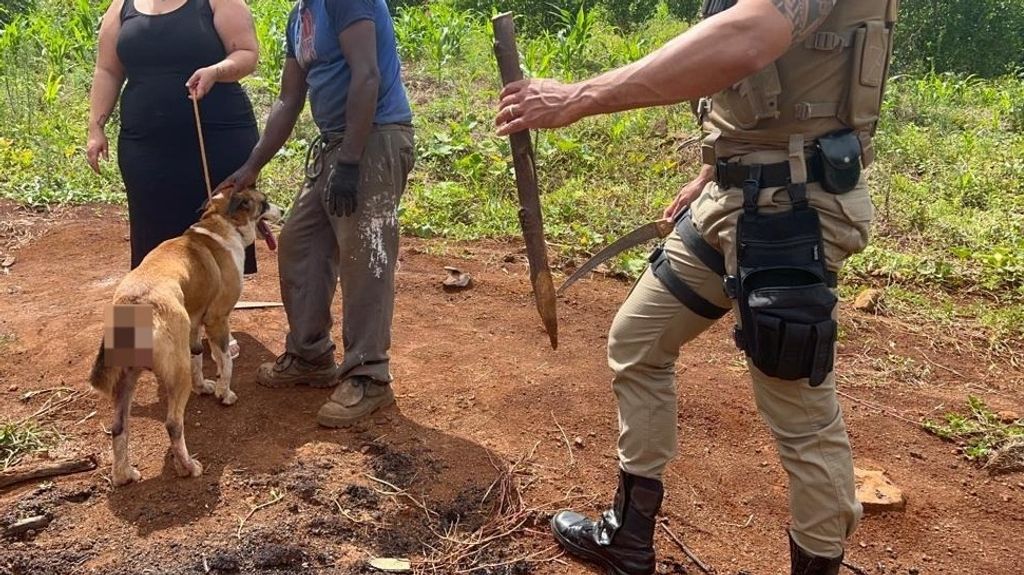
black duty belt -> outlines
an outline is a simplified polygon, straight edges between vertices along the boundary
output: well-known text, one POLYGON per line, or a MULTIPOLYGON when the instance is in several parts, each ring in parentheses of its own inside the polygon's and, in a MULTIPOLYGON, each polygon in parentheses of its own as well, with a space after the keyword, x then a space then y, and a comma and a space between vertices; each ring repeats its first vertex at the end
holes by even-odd
MULTIPOLYGON (((742 188, 745 182, 751 178, 751 165, 719 160, 716 165, 716 181, 722 188, 742 188)), ((784 187, 791 183, 789 161, 761 165, 760 188, 784 187)), ((806 156, 807 183, 821 181, 821 158, 817 151, 806 156)))

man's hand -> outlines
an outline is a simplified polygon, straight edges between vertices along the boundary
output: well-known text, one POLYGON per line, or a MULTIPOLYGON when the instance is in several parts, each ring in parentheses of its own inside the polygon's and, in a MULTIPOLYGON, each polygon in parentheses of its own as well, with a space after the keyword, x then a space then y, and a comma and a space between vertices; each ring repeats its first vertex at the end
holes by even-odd
POLYGON ((714 167, 709 165, 704 165, 696 178, 682 187, 675 198, 667 208, 663 211, 663 218, 668 219, 674 219, 679 212, 688 206, 700 195, 707 183, 714 178, 714 167))
POLYGON ((217 186, 213 193, 223 193, 228 196, 235 190, 242 190, 253 186, 260 172, 251 168, 247 162, 217 186))
POLYGON ((360 177, 360 167, 358 163, 337 162, 332 167, 328 176, 328 180, 325 190, 325 200, 329 213, 333 216, 351 216, 357 209, 357 194, 360 177))
POLYGON ((221 75, 220 63, 212 66, 201 68, 196 70, 186 83, 186 87, 191 97, 196 100, 202 99, 219 80, 221 75))
POLYGON ((574 87, 554 80, 540 79, 530 79, 509 83, 502 91, 500 97, 499 112, 496 119, 497 133, 502 136, 531 129, 546 128, 559 128, 573 123, 583 117, 575 111, 574 87))
POLYGON ((99 162, 101 158, 105 160, 109 160, 109 145, 107 137, 102 129, 90 130, 86 150, 88 163, 95 173, 100 174, 99 162))

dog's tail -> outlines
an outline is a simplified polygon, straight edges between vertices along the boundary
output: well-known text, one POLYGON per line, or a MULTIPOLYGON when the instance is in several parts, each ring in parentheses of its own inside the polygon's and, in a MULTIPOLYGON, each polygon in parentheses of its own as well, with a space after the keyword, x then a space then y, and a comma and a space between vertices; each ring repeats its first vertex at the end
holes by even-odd
POLYGON ((94 362, 89 378, 90 384, 95 390, 108 397, 112 397, 115 384, 122 375, 123 368, 107 366, 104 360, 104 342, 101 340, 98 353, 94 362))

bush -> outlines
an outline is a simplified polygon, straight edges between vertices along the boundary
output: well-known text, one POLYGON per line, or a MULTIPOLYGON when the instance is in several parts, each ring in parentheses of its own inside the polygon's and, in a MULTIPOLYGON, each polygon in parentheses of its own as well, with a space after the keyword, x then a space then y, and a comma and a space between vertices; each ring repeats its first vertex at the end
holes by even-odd
POLYGON ((990 77, 1006 74, 1024 63, 1024 2, 1004 0, 903 0, 900 9, 900 21, 897 25, 894 70, 899 73, 944 72, 958 72, 990 77))

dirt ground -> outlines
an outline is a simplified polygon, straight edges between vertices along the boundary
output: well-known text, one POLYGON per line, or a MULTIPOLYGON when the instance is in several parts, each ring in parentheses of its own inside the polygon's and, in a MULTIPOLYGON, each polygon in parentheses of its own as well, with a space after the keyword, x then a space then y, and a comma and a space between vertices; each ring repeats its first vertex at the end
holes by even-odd
MULTIPOLYGON (((603 350, 612 315, 630 287, 622 281, 596 277, 583 282, 560 304, 561 348, 550 350, 532 303, 524 258, 517 244, 403 241, 392 354, 398 404, 349 432, 318 429, 313 417, 328 392, 308 389, 270 390, 254 384, 256 366, 282 352, 287 323, 282 309, 237 311, 231 322, 243 352, 234 369, 238 404, 224 408, 210 396, 191 398, 186 417, 188 445, 206 469, 199 479, 179 480, 168 460, 163 400, 148 375, 139 388, 130 425, 131 454, 143 481, 115 491, 108 482, 110 405, 89 392, 86 377, 101 335, 102 308, 128 265, 127 223, 116 207, 81 208, 39 217, 0 203, 0 219, 17 223, 21 245, 8 275, 0 274, 0 420, 18 419, 50 407, 41 419, 64 435, 51 457, 98 454, 98 470, 42 483, 30 482, 0 492, 0 524, 43 512, 53 517, 49 527, 0 545, 0 574, 372 573, 365 563, 374 556, 434 557, 437 573, 461 572, 444 562, 466 551, 478 551, 475 574, 597 574, 558 553, 545 529, 551 511, 569 504, 595 513, 609 501, 615 483, 616 412, 603 350), (524 503, 512 535, 460 546, 479 527, 508 520, 495 503, 494 482, 511 465, 524 503), (474 288, 454 294, 441 290, 444 265, 457 265, 474 276, 474 288)), ((998 359, 981 354, 963 337, 899 319, 855 312, 845 306, 840 357, 841 386, 843 401, 858 466, 885 470, 908 497, 905 511, 868 515, 851 541, 847 560, 867 574, 1021 574, 1024 475, 991 476, 959 458, 955 449, 911 423, 961 407, 970 392, 983 397, 996 409, 1022 411, 1024 384, 1020 372, 998 359)), ((728 319, 685 349, 678 366, 680 455, 666 475, 665 523, 717 574, 778 575, 786 572, 787 481, 770 436, 755 409, 740 357, 730 341, 728 319)), ((244 287, 245 300, 279 299, 274 255, 260 249, 260 273, 244 287)), ((659 573, 701 573, 664 531, 658 529, 659 573)))

